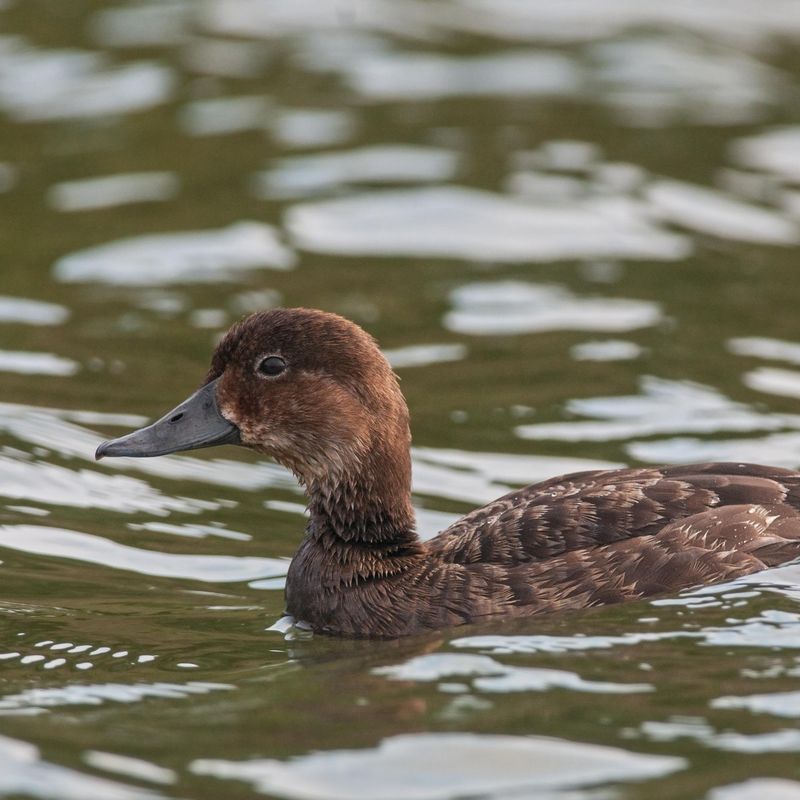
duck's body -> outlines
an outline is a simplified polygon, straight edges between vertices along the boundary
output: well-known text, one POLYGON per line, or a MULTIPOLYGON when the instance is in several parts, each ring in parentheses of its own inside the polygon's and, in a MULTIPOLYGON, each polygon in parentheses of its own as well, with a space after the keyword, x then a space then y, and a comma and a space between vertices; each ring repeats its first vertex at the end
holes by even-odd
POLYGON ((290 567, 286 583, 287 611, 317 631, 359 637, 395 637, 497 617, 516 617, 614 603, 732 579, 800 557, 800 472, 746 464, 706 464, 677 467, 583 472, 528 486, 470 513, 426 543, 416 535, 411 501, 408 413, 394 375, 372 339, 352 323, 334 315, 303 309, 279 309, 254 315, 233 327, 218 347, 203 389, 151 427, 102 445, 97 455, 152 455, 228 442, 242 443, 270 455, 293 470, 309 495, 310 519, 306 535, 290 567))

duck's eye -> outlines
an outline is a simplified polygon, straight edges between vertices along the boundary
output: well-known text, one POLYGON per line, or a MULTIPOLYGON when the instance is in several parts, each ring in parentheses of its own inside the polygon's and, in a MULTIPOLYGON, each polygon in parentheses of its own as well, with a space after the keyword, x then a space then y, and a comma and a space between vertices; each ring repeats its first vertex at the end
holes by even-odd
POLYGON ((277 356, 270 356, 265 358, 259 363, 257 368, 259 373, 263 375, 272 377, 281 374, 286 368, 286 362, 281 358, 277 356))

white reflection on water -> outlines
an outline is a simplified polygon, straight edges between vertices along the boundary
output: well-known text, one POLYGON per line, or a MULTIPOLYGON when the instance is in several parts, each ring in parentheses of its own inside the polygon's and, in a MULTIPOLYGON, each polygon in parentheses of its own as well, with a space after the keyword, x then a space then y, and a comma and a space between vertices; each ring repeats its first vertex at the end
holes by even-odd
POLYGON ((194 682, 176 683, 165 682, 125 684, 121 683, 86 684, 75 683, 53 688, 33 688, 14 694, 0 696, 0 713, 6 715, 17 711, 46 710, 57 707, 89 705, 98 706, 109 702, 116 703, 136 703, 148 698, 182 699, 217 691, 230 691, 236 689, 233 685, 221 683, 194 682))
POLYGON ((95 508, 124 513, 143 512, 157 516, 167 516, 173 511, 196 514, 203 510, 210 510, 218 507, 217 503, 164 495, 142 480, 121 475, 110 476, 86 469, 76 470, 42 461, 23 460, 18 453, 10 456, 0 454, 0 496, 17 500, 37 501, 45 504, 77 508, 95 508))
POLYGON ((130 523, 126 526, 132 530, 144 530, 192 538, 202 538, 213 536, 239 541, 252 541, 252 535, 241 532, 229 530, 216 523, 205 524, 195 523, 180 524, 159 522, 146 522, 144 523, 130 523))
POLYGON ((651 205, 655 215, 680 226, 726 239, 780 245, 796 244, 800 239, 800 231, 796 223, 775 211, 749 204, 712 189, 674 180, 659 180, 651 184, 645 191, 645 198, 651 205))
POLYGON ((565 207, 542 205, 471 188, 444 185, 438 187, 382 191, 295 205, 286 212, 286 228, 297 246, 310 251, 356 255, 440 257, 479 261, 526 261, 545 262, 586 258, 607 258, 679 260, 691 253, 691 241, 682 235, 662 230, 647 220, 643 206, 621 197, 596 197, 565 207))
MULTIPOLYGON (((640 379, 641 392, 638 396, 596 397, 571 400, 565 405, 568 413, 595 419, 523 425, 514 429, 517 435, 526 439, 576 442, 583 441, 602 441, 677 432, 696 433, 771 431, 800 426, 800 416, 758 411, 745 404, 734 402, 715 389, 688 381, 676 381, 643 375, 640 379)), ((651 443, 634 443, 629 449, 638 459, 651 443)), ((663 446, 664 442, 652 443, 656 448, 663 446)), ((708 442, 711 448, 719 442, 708 442)), ((743 460, 743 456, 736 456, 734 460, 743 460)), ((659 461, 648 457, 641 460, 659 461)))
POLYGON ((458 153, 440 148, 398 144, 385 144, 344 151, 280 159, 273 163, 269 170, 255 174, 252 184, 255 195, 265 198, 288 198, 312 195, 353 184, 374 183, 422 183, 446 180, 454 176, 458 166, 458 153))
POLYGON ((736 140, 731 146, 732 156, 738 163, 751 168, 765 171, 791 183, 800 183, 800 126, 777 128, 765 131, 756 135, 736 140))
POLYGON ((0 529, 0 548, 8 548, 16 551, 56 558, 65 558, 114 569, 121 569, 143 575, 218 583, 250 581, 259 578, 284 576, 289 564, 289 560, 261 557, 241 557, 225 555, 205 555, 166 553, 123 545, 105 538, 81 532, 51 527, 28 525, 2 525, 0 529))
POLYGON ((48 203, 57 211, 70 212, 112 207, 126 204, 167 200, 176 195, 180 185, 176 174, 168 172, 141 172, 139 173, 126 173, 64 182, 52 185, 47 194, 48 203))
POLYGON ((391 365, 395 369, 423 366, 440 363, 458 361, 467 357, 468 349, 465 345, 456 343, 452 344, 441 344, 432 343, 420 345, 412 345, 394 349, 384 350, 383 353, 391 365))
POLYGON ((146 0, 145 2, 113 8, 102 9, 91 16, 89 20, 89 32, 94 39, 107 47, 124 48, 137 48, 163 46, 180 44, 187 38, 190 13, 194 4, 189 0, 146 0))
POLYGON ((766 4, 758 0, 739 0, 733 4, 728 0, 706 0, 701 5, 690 1, 665 4, 643 3, 639 0, 570 0, 569 4, 560 0, 539 0, 535 4, 525 0, 459 0, 456 12, 451 11, 442 23, 454 28, 518 41, 524 39, 565 43, 586 41, 623 34, 630 29, 658 27, 693 32, 710 41, 719 41, 741 47, 761 45, 774 35, 800 34, 800 21, 792 13, 796 8, 792 0, 780 0, 766 4))
POLYGON ((283 147, 301 149, 329 146, 346 142, 354 136, 357 126, 355 117, 350 111, 338 109, 306 108, 287 108, 279 111, 271 122, 272 137, 283 147))
POLYGON ((389 737, 373 749, 317 752, 285 762, 269 759, 238 762, 215 759, 198 759, 191 763, 190 770, 196 774, 249 782, 255 791, 298 800, 445 800, 466 796, 494 796, 524 790, 528 796, 560 797, 560 791, 607 782, 648 780, 685 768, 686 762, 680 758, 637 754, 614 748, 540 737, 451 733, 427 733, 389 737))
POLYGON ((418 494, 463 501, 472 505, 488 502, 507 492, 515 485, 519 486, 561 474, 582 470, 610 468, 621 465, 598 460, 469 451, 417 447, 412 449, 413 469, 413 491, 418 494))
MULTIPOLYGON (((73 419, 90 424, 106 424, 130 427, 143 425, 148 420, 135 415, 107 414, 85 411, 73 411, 5 403, 0 403, 0 430, 30 444, 47 448, 63 456, 80 458, 94 464, 94 452, 103 437, 95 432, 67 420, 73 419)), ((128 458, 103 460, 101 469, 132 470, 170 479, 197 481, 245 490, 273 487, 297 490, 297 483, 287 470, 268 462, 248 463, 222 459, 202 459, 185 456, 166 456, 156 459, 136 459, 128 458)))
POLYGON ((112 772, 136 779, 164 785, 170 785, 177 782, 177 774, 172 770, 155 765, 145 760, 117 754, 94 750, 90 750, 83 754, 83 761, 90 767, 107 772, 112 772))
POLYGON ((0 350, 0 371, 22 374, 36 374, 58 376, 65 376, 74 375, 79 369, 79 364, 75 361, 48 353, 0 350))
POLYGON ((620 635, 592 635, 578 634, 566 636, 543 635, 483 635, 463 637, 452 640, 449 644, 458 648, 478 649, 486 653, 502 655, 544 653, 559 654, 598 649, 608 649, 618 646, 630 646, 645 642, 654 642, 675 638, 694 638, 696 634, 689 632, 630 632, 620 635))
POLYGON ((580 87, 581 75, 574 61, 568 56, 552 52, 521 50, 476 56, 459 57, 430 53, 375 52, 343 61, 339 66, 345 80, 354 91, 371 100, 387 101, 408 100, 430 100, 456 96, 574 96, 580 87))
POLYGON ((599 340, 584 342, 573 346, 570 350, 571 357, 576 360, 605 361, 614 361, 635 359, 643 353, 643 349, 637 343, 621 340, 599 340))
POLYGON ((194 136, 214 136, 230 134, 248 130, 265 130, 269 124, 272 108, 269 99, 263 96, 235 96, 191 101, 183 106, 179 113, 179 122, 184 131, 194 136))
POLYGON ((800 343, 791 342, 762 337, 740 337, 730 339, 726 342, 728 350, 737 355, 754 357, 772 360, 778 360, 800 365, 800 343))
POLYGON ((0 296, 0 323, 10 322, 44 326, 61 324, 69 318, 70 312, 66 307, 52 303, 18 297, 6 296, 0 296))
POLYGON ((632 36, 621 40, 600 42, 590 45, 586 55, 592 68, 590 74, 591 96, 620 110, 622 121, 639 126, 661 127, 675 121, 687 121, 709 125, 732 125, 752 122, 780 100, 784 89, 784 81, 779 71, 743 53, 702 40, 660 33, 632 36))
POLYGON ((625 298, 587 298, 576 296, 564 287, 511 281, 470 283, 453 290, 448 298, 455 308, 444 316, 444 326, 450 330, 471 335, 490 335, 561 330, 583 330, 617 332, 634 330, 655 325, 663 318, 660 308, 656 303, 625 298))
POLYGON ((766 464, 774 466, 795 469, 800 465, 800 431, 791 433, 777 433, 756 438, 740 438, 704 440, 692 437, 675 437, 653 441, 635 441, 626 445, 625 450, 632 458, 649 463, 670 463, 675 464, 708 461, 733 461, 766 464))
POLYGON ((780 692, 765 694, 757 694, 745 696, 724 696, 713 699, 710 704, 712 708, 725 709, 746 709, 756 714, 763 713, 775 716, 795 718, 800 716, 800 691, 780 692))
MULTIPOLYGON (((677 639, 692 639, 701 645, 727 648, 731 647, 800 649, 800 614, 767 609, 757 616, 741 620, 729 617, 725 626, 711 626, 698 630, 650 631, 632 631, 619 635, 586 635, 581 633, 565 636, 539 634, 525 635, 480 635, 457 638, 449 643, 456 648, 476 649, 488 654, 568 653, 635 645, 644 642, 656 642, 677 639)), ((704 595, 719 594, 736 602, 744 595, 734 589, 761 584, 761 590, 772 591, 791 597, 796 593, 797 576, 787 577, 785 584, 779 577, 783 568, 766 571, 725 584, 686 592, 666 603, 662 600, 651 601, 652 606, 677 605, 691 606, 725 605, 721 602, 704 602, 704 595), (770 585, 770 576, 776 576, 774 585, 770 585)))
POLYGON ((54 798, 61 800, 155 800, 164 796, 147 790, 84 774, 72 769, 53 764, 42 759, 39 749, 32 744, 0 735, 0 792, 4 795, 22 795, 50 800, 54 798))
POLYGON ((742 379, 745 385, 754 390, 775 395, 800 398, 800 372, 770 367, 760 367, 743 375, 742 379))
POLYGON ((777 778, 755 778, 742 782, 712 789, 707 796, 707 800, 763 800, 768 797, 772 800, 800 800, 800 782, 777 778))
POLYGON ((0 108, 16 120, 28 122, 69 118, 94 117, 128 113, 152 107, 168 100, 173 88, 173 73, 166 66, 150 61, 131 62, 113 68, 102 54, 74 49, 40 50, 29 45, 20 37, 0 37, 0 108))
POLYGON ((735 731, 717 731, 704 720, 677 718, 665 722, 645 721, 634 735, 643 737, 652 741, 663 742, 687 739, 696 741, 714 749, 729 752, 747 753, 796 752, 800 751, 800 731, 793 729, 785 729, 759 734, 746 734, 735 731))
POLYGON ((473 686, 476 690, 491 693, 503 693, 529 691, 544 691, 554 688, 560 688, 584 692, 625 694, 653 691, 651 684, 625 684, 583 680, 577 673, 561 670, 513 666, 503 664, 489 657, 457 653, 434 653, 413 658, 405 663, 374 669, 372 673, 385 676, 392 680, 428 682, 439 681, 445 678, 462 677, 474 677, 473 686))
POLYGON ((218 230, 155 234, 123 239, 70 254, 59 259, 54 266, 54 277, 63 282, 99 282, 117 285, 154 286, 180 282, 189 283, 213 282, 236 279, 237 273, 258 268, 289 269, 294 265, 294 254, 279 239, 275 230, 266 224, 251 221, 236 223, 218 230))

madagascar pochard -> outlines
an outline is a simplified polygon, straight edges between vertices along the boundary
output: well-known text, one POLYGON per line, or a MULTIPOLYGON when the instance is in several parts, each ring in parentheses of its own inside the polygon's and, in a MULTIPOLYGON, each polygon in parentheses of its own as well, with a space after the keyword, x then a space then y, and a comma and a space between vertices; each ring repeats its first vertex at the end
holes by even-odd
POLYGON ((800 556, 800 472, 733 462, 584 472, 560 477, 513 492, 469 514, 426 543, 417 536, 412 505, 409 414, 397 380, 374 340, 355 324, 333 314, 307 309, 275 309, 254 314, 233 326, 218 345, 201 389, 153 425, 100 445, 95 456, 152 456, 227 443, 241 444, 275 459, 294 473, 307 492, 311 519, 286 579, 286 611, 317 631, 356 637, 395 637, 497 617, 516 617, 608 604, 736 578, 800 556))

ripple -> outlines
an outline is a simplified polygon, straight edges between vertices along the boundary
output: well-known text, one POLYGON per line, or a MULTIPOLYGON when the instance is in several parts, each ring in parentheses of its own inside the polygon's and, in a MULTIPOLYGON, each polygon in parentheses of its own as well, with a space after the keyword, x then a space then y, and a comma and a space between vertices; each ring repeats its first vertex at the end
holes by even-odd
POLYGON ((755 778, 743 782, 714 788, 708 793, 707 800, 763 800, 763 798, 770 798, 770 800, 800 800, 800 782, 777 778, 755 778))
POLYGON ((415 345, 382 351, 384 355, 394 369, 401 369, 463 360, 468 354, 468 348, 462 344, 432 344, 415 345))
POLYGON ((51 708, 84 705, 97 706, 109 703, 132 704, 149 698, 182 699, 217 691, 230 691, 236 689, 231 684, 198 682, 179 683, 157 682, 128 684, 118 683, 88 684, 70 684, 62 687, 29 689, 19 693, 0 697, 0 712, 6 714, 13 711, 26 710, 46 711, 51 708))
POLYGON ((490 501, 507 492, 516 485, 523 485, 573 471, 608 468, 621 465, 592 459, 576 459, 548 456, 515 455, 498 453, 415 447, 412 451, 413 467, 413 489, 415 493, 436 497, 463 501, 471 504, 490 501))
POLYGON ((800 242, 800 231, 797 224, 777 212, 737 200, 719 191, 674 180, 661 180, 653 183, 645 190, 645 196, 657 216, 682 227, 730 240, 779 245, 792 245, 800 242))
POLYGON ((196 514, 202 510, 217 508, 218 504, 212 502, 165 496, 142 480, 119 475, 109 476, 88 470, 75 470, 41 461, 26 461, 17 456, 11 457, 0 454, 0 496, 18 500, 35 501, 50 505, 75 508, 95 508, 124 513, 143 512, 158 516, 166 516, 173 511, 196 514))
POLYGON ((663 776, 685 768, 686 762, 682 758, 636 754, 616 748, 538 737, 452 733, 428 733, 385 738, 375 749, 317 752, 285 762, 269 759, 238 762, 215 759, 201 759, 193 761, 189 769, 196 774, 249 782, 256 792, 301 800, 435 800, 518 791, 555 792, 604 782, 645 780, 663 776))
POLYGON ((576 296, 563 287, 525 283, 517 281, 471 283, 450 292, 450 300, 455 308, 444 316, 444 327, 455 332, 476 335, 494 335, 561 330, 628 331, 655 325, 663 318, 658 304, 624 298, 585 298, 576 296))
MULTIPOLYGON (((515 428, 516 435, 526 439, 573 442, 588 441, 603 441, 678 432, 699 433, 770 431, 800 425, 800 416, 758 411, 745 404, 734 402, 715 389, 688 381, 676 381, 643 375, 639 380, 641 393, 635 396, 597 397, 567 401, 566 413, 596 419, 522 425, 515 428)), ((628 450, 638 458, 646 451, 651 443, 634 443, 628 450)), ((655 448, 663 447, 663 442, 652 443, 655 448)), ((743 460, 743 454, 733 460, 743 460)), ((646 458, 642 460, 661 460, 646 458)))
POLYGON ((731 149, 734 160, 745 166, 771 173, 790 183, 800 183, 800 126, 774 128, 753 136, 739 139, 732 144, 731 149))
MULTIPOLYGON (((6 403, 0 403, 0 430, 22 441, 54 451, 65 457, 77 457, 95 465, 93 452, 103 436, 68 420, 74 420, 91 424, 108 424, 129 427, 140 426, 146 422, 146 418, 125 414, 104 414, 92 411, 66 410, 6 403)), ((100 469, 133 470, 168 479, 196 481, 245 490, 272 487, 298 491, 296 481, 288 471, 272 463, 264 462, 253 464, 225 459, 202 459, 185 456, 165 456, 157 459, 143 459, 125 458, 104 461, 100 469)))
POLYGON ((457 153, 444 149, 414 145, 384 144, 343 151, 280 159, 268 170, 256 173, 252 182, 254 192, 257 196, 269 199, 303 197, 351 185, 375 183, 421 183, 442 181, 453 177, 458 167, 459 158, 457 153))
POLYGON ((271 128, 273 138, 284 147, 298 149, 324 147, 343 143, 352 138, 357 130, 356 119, 351 112, 339 109, 305 108, 289 108, 280 110, 272 119, 271 128))
POLYGON ((729 339, 726 343, 728 350, 737 355, 784 361, 800 365, 800 344, 791 342, 763 337, 738 337, 729 339))
POLYGON ((405 190, 385 190, 293 206, 286 214, 286 227, 297 247, 315 252, 362 255, 456 258, 470 261, 535 262, 597 258, 680 260, 688 255, 692 246, 687 237, 661 230, 648 222, 642 209, 623 198, 593 198, 569 207, 553 207, 460 186, 443 186, 405 190))
POLYGON ((472 648, 495 654, 529 654, 540 653, 559 654, 598 649, 609 649, 619 646, 631 646, 646 642, 655 642, 675 638, 695 638, 697 634, 686 632, 631 632, 621 635, 593 635, 577 634, 568 636, 538 635, 518 635, 514 636, 496 635, 486 635, 463 637, 451 641, 451 645, 458 648, 472 648))
POLYGON ((735 461, 766 464, 795 470, 800 464, 800 433, 780 433, 756 438, 743 438, 704 440, 692 437, 677 437, 653 441, 632 442, 626 446, 626 451, 631 457, 644 462, 677 464, 710 461, 735 461))
POLYGON ((193 4, 184 0, 157 0, 159 1, 115 8, 107 8, 94 13, 89 19, 89 31, 93 39, 108 47, 137 49, 145 47, 156 47, 181 44, 188 38, 189 32, 188 28, 193 4))
POLYGON ((640 356, 644 351, 640 346, 632 342, 621 340, 604 340, 602 341, 588 341, 573 346, 570 350, 571 357, 576 360, 605 361, 631 360, 640 356))
POLYGON ((54 266, 55 278, 66 283, 98 281, 115 285, 151 286, 175 283, 202 283, 236 279, 240 272, 261 268, 288 269, 294 265, 294 254, 280 242, 274 228, 255 222, 240 222, 218 230, 157 234, 123 239, 77 252, 59 259, 54 266))
POLYGON ((637 0, 572 0, 568 5, 554 0, 532 3, 525 0, 465 0, 456 13, 449 13, 445 24, 456 29, 511 40, 518 43, 521 39, 559 43, 575 43, 616 36, 638 28, 659 28, 699 34, 703 41, 718 41, 725 44, 758 49, 775 35, 800 34, 800 22, 790 13, 793 8, 792 0, 766 5, 758 0, 740 0, 733 8, 728 0, 707 0, 701 6, 692 3, 666 4, 641 3, 637 0))
POLYGON ((72 360, 49 353, 18 351, 10 351, 0 350, 0 371, 21 374, 35 374, 57 376, 67 376, 74 375, 80 368, 79 364, 72 360))
POLYGON ((575 673, 562 670, 512 666, 503 664, 487 656, 477 656, 465 654, 437 653, 415 657, 401 664, 373 669, 373 673, 393 680, 406 681, 431 682, 450 677, 474 677, 473 685, 476 690, 493 693, 503 693, 527 691, 544 691, 554 688, 560 688, 583 692, 627 694, 652 691, 653 687, 648 684, 626 684, 590 681, 585 680, 575 673))
POLYGON ((32 744, 0 735, 0 761, 3 765, 0 775, 0 793, 4 795, 24 795, 49 800, 155 800, 164 796, 151 791, 88 775, 43 760, 38 748, 32 744))
POLYGON ((786 729, 765 733, 748 735, 734 731, 717 731, 704 720, 690 719, 680 719, 663 722, 644 721, 639 730, 640 734, 650 741, 668 742, 686 739, 697 741, 708 747, 725 752, 749 753, 800 752, 800 730, 786 729))
POLYGON ((52 50, 35 49, 20 38, 0 37, 0 105, 14 120, 27 122, 124 114, 149 108, 167 101, 171 95, 174 81, 173 74, 167 67, 152 61, 131 62, 118 66, 109 66, 107 58, 98 53, 74 49, 52 50))
MULTIPOLYGON (((782 73, 745 53, 704 40, 659 33, 645 35, 629 35, 619 40, 594 43, 588 48, 587 59, 591 68, 589 80, 593 97, 619 110, 622 121, 636 126, 661 127, 669 123, 689 121, 706 125, 735 125, 752 122, 761 118, 768 107, 780 103, 785 89, 782 73)), ((707 221, 714 216, 710 209, 698 218, 707 221)), ((688 213, 685 222, 692 220, 688 213)))
POLYGON ((554 96, 563 97, 577 94, 583 76, 573 59, 563 54, 541 51, 520 50, 486 55, 457 57, 432 53, 408 53, 382 52, 366 53, 342 62, 339 67, 345 81, 358 94, 372 101, 431 100, 460 96, 510 96, 531 97, 554 96))
POLYGON ((260 578, 284 576, 290 561, 275 558, 165 553, 128 546, 91 534, 52 527, 28 525, 1 525, 0 530, 0 546, 17 551, 55 558, 65 558, 114 569, 129 571, 143 575, 201 581, 215 583, 244 582, 260 578))
POLYGON ((5 296, 0 296, 0 323, 7 322, 46 326, 62 324, 69 318, 70 312, 65 306, 25 298, 5 296))
POLYGON ((180 184, 176 174, 168 172, 141 172, 139 173, 124 173, 64 182, 52 185, 47 194, 48 204, 56 210, 63 212, 72 212, 114 207, 131 203, 162 201, 173 198, 177 194, 180 184))
POLYGON ((724 696, 713 699, 710 703, 712 708, 723 709, 746 709, 754 713, 766 713, 774 716, 794 718, 800 717, 800 691, 781 692, 766 694, 759 694, 744 696, 724 696))
POLYGON ((155 765, 145 760, 96 750, 90 750, 83 754, 83 761, 90 767, 107 772, 112 772, 136 779, 164 785, 171 785, 177 783, 178 775, 172 770, 155 765))
POLYGON ((754 390, 774 395, 798 398, 800 394, 800 372, 770 367, 760 367, 743 375, 742 379, 745 385, 754 390))
POLYGON ((215 136, 232 134, 248 130, 265 130, 268 126, 272 110, 268 97, 258 96, 239 96, 197 100, 188 103, 181 108, 179 114, 179 123, 184 131, 193 136, 215 136))

